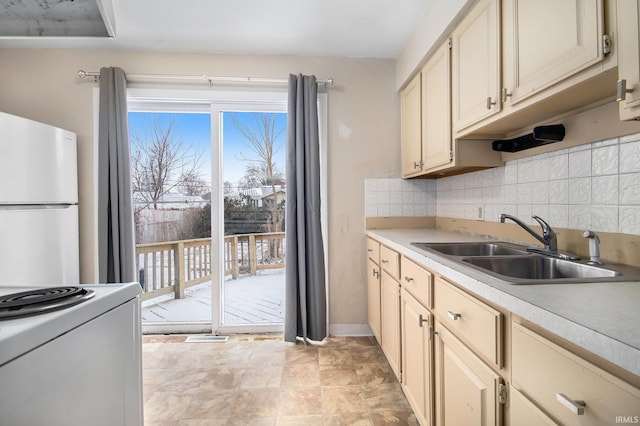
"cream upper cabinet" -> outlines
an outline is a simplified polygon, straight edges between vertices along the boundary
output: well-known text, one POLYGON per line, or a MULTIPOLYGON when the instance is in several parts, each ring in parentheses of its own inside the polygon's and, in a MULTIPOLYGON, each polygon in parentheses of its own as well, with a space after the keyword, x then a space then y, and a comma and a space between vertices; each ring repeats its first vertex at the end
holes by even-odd
POLYGON ((500 25, 498 0, 481 0, 477 4, 454 31, 452 35, 452 119, 454 131, 459 131, 500 111, 501 103, 499 98, 500 92, 500 25))
POLYGON ((640 0, 618 0, 617 5, 618 47, 618 73, 619 77, 617 91, 617 98, 619 102, 619 113, 621 121, 640 118, 640 0))
POLYGON ((476 356, 450 332, 437 322, 436 327, 435 351, 436 379, 435 391, 436 397, 436 424, 440 426, 453 425, 498 425, 502 423, 501 406, 502 379, 476 356))
MULTIPOLYGON (((602 44, 604 32, 603 0, 503 0, 502 18, 502 28, 503 52, 502 50, 504 84, 501 96, 503 102, 515 104, 540 91, 604 59, 602 44)), ((637 35, 637 19, 635 22, 637 35)))
POLYGON ((444 176, 464 169, 475 170, 502 165, 501 154, 493 151, 487 141, 471 140, 456 140, 452 139, 451 114, 452 103, 451 92, 451 41, 447 40, 434 54, 420 72, 401 93, 402 117, 402 163, 403 177, 407 178, 421 176, 444 176), (419 87, 422 93, 417 93, 419 87))
POLYGON ((434 55, 425 66, 422 71, 423 111, 423 120, 422 129, 423 133, 422 148, 422 158, 423 168, 427 171, 435 167, 443 166, 453 162, 451 126, 451 74, 450 41, 447 41, 434 55))
POLYGON ((381 279, 381 347, 396 377, 400 378, 401 367, 400 326, 400 285, 384 270, 381 279))
POLYGON ((422 98, 421 75, 419 72, 413 79, 401 92, 401 140, 402 162, 402 177, 410 177, 418 175, 422 172, 422 98))
POLYGON ((401 294, 401 317, 402 331, 401 335, 402 349, 402 366, 403 370, 402 385, 404 392, 420 424, 424 426, 432 425, 433 411, 433 382, 432 377, 433 347, 431 338, 433 327, 433 317, 427 309, 421 304, 408 292, 402 287, 401 294))

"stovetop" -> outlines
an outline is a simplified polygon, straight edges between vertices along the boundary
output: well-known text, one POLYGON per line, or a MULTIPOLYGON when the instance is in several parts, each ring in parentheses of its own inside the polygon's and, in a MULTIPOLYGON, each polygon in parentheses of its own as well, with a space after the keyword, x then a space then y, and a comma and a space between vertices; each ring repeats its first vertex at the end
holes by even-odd
MULTIPOLYGON (((112 309, 135 298, 141 291, 140 285, 136 283, 129 283, 125 284, 110 284, 84 285, 80 287, 93 293, 92 297, 79 303, 49 312, 0 320, 0 366, 25 353, 112 309)), ((35 287, 7 286, 0 286, 0 298, 13 294, 39 289, 35 287)))
POLYGON ((64 287, 53 287, 41 288, 34 290, 27 290, 9 294, 4 296, 0 296, 0 320, 13 319, 19 317, 42 314, 44 313, 67 308, 79 303, 85 302, 95 295, 95 291, 77 286, 66 286, 64 287))

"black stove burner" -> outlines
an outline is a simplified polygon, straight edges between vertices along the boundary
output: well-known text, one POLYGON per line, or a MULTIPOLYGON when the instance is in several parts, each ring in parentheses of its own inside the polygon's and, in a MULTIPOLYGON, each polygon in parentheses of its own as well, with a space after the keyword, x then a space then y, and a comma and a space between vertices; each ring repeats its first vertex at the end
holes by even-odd
POLYGON ((69 287, 56 287, 44 288, 5 295, 0 297, 0 319, 7 319, 22 316, 28 316, 65 308, 82 302, 94 296, 95 291, 86 289, 79 287, 71 286, 69 287))

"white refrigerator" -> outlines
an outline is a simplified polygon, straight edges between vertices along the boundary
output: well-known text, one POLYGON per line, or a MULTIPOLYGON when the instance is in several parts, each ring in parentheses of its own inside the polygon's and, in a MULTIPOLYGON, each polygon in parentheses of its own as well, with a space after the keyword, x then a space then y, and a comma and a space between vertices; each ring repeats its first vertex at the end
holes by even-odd
POLYGON ((0 286, 44 286, 79 285, 79 248, 77 170, 77 153, 75 133, 31 120, 0 112, 0 286))

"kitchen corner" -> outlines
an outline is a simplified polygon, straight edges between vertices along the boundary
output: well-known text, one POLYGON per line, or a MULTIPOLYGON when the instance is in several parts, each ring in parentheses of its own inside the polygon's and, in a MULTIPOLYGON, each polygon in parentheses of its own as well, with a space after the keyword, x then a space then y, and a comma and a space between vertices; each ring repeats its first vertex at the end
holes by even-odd
POLYGON ((637 325, 640 321, 640 282, 519 285, 509 285, 469 267, 464 267, 444 256, 429 255, 409 243, 417 241, 430 242, 450 242, 478 241, 482 238, 457 233, 425 228, 419 229, 384 229, 368 230, 367 235, 414 261, 458 284, 462 288, 531 322, 635 375, 640 377, 640 336, 637 332, 637 325))

